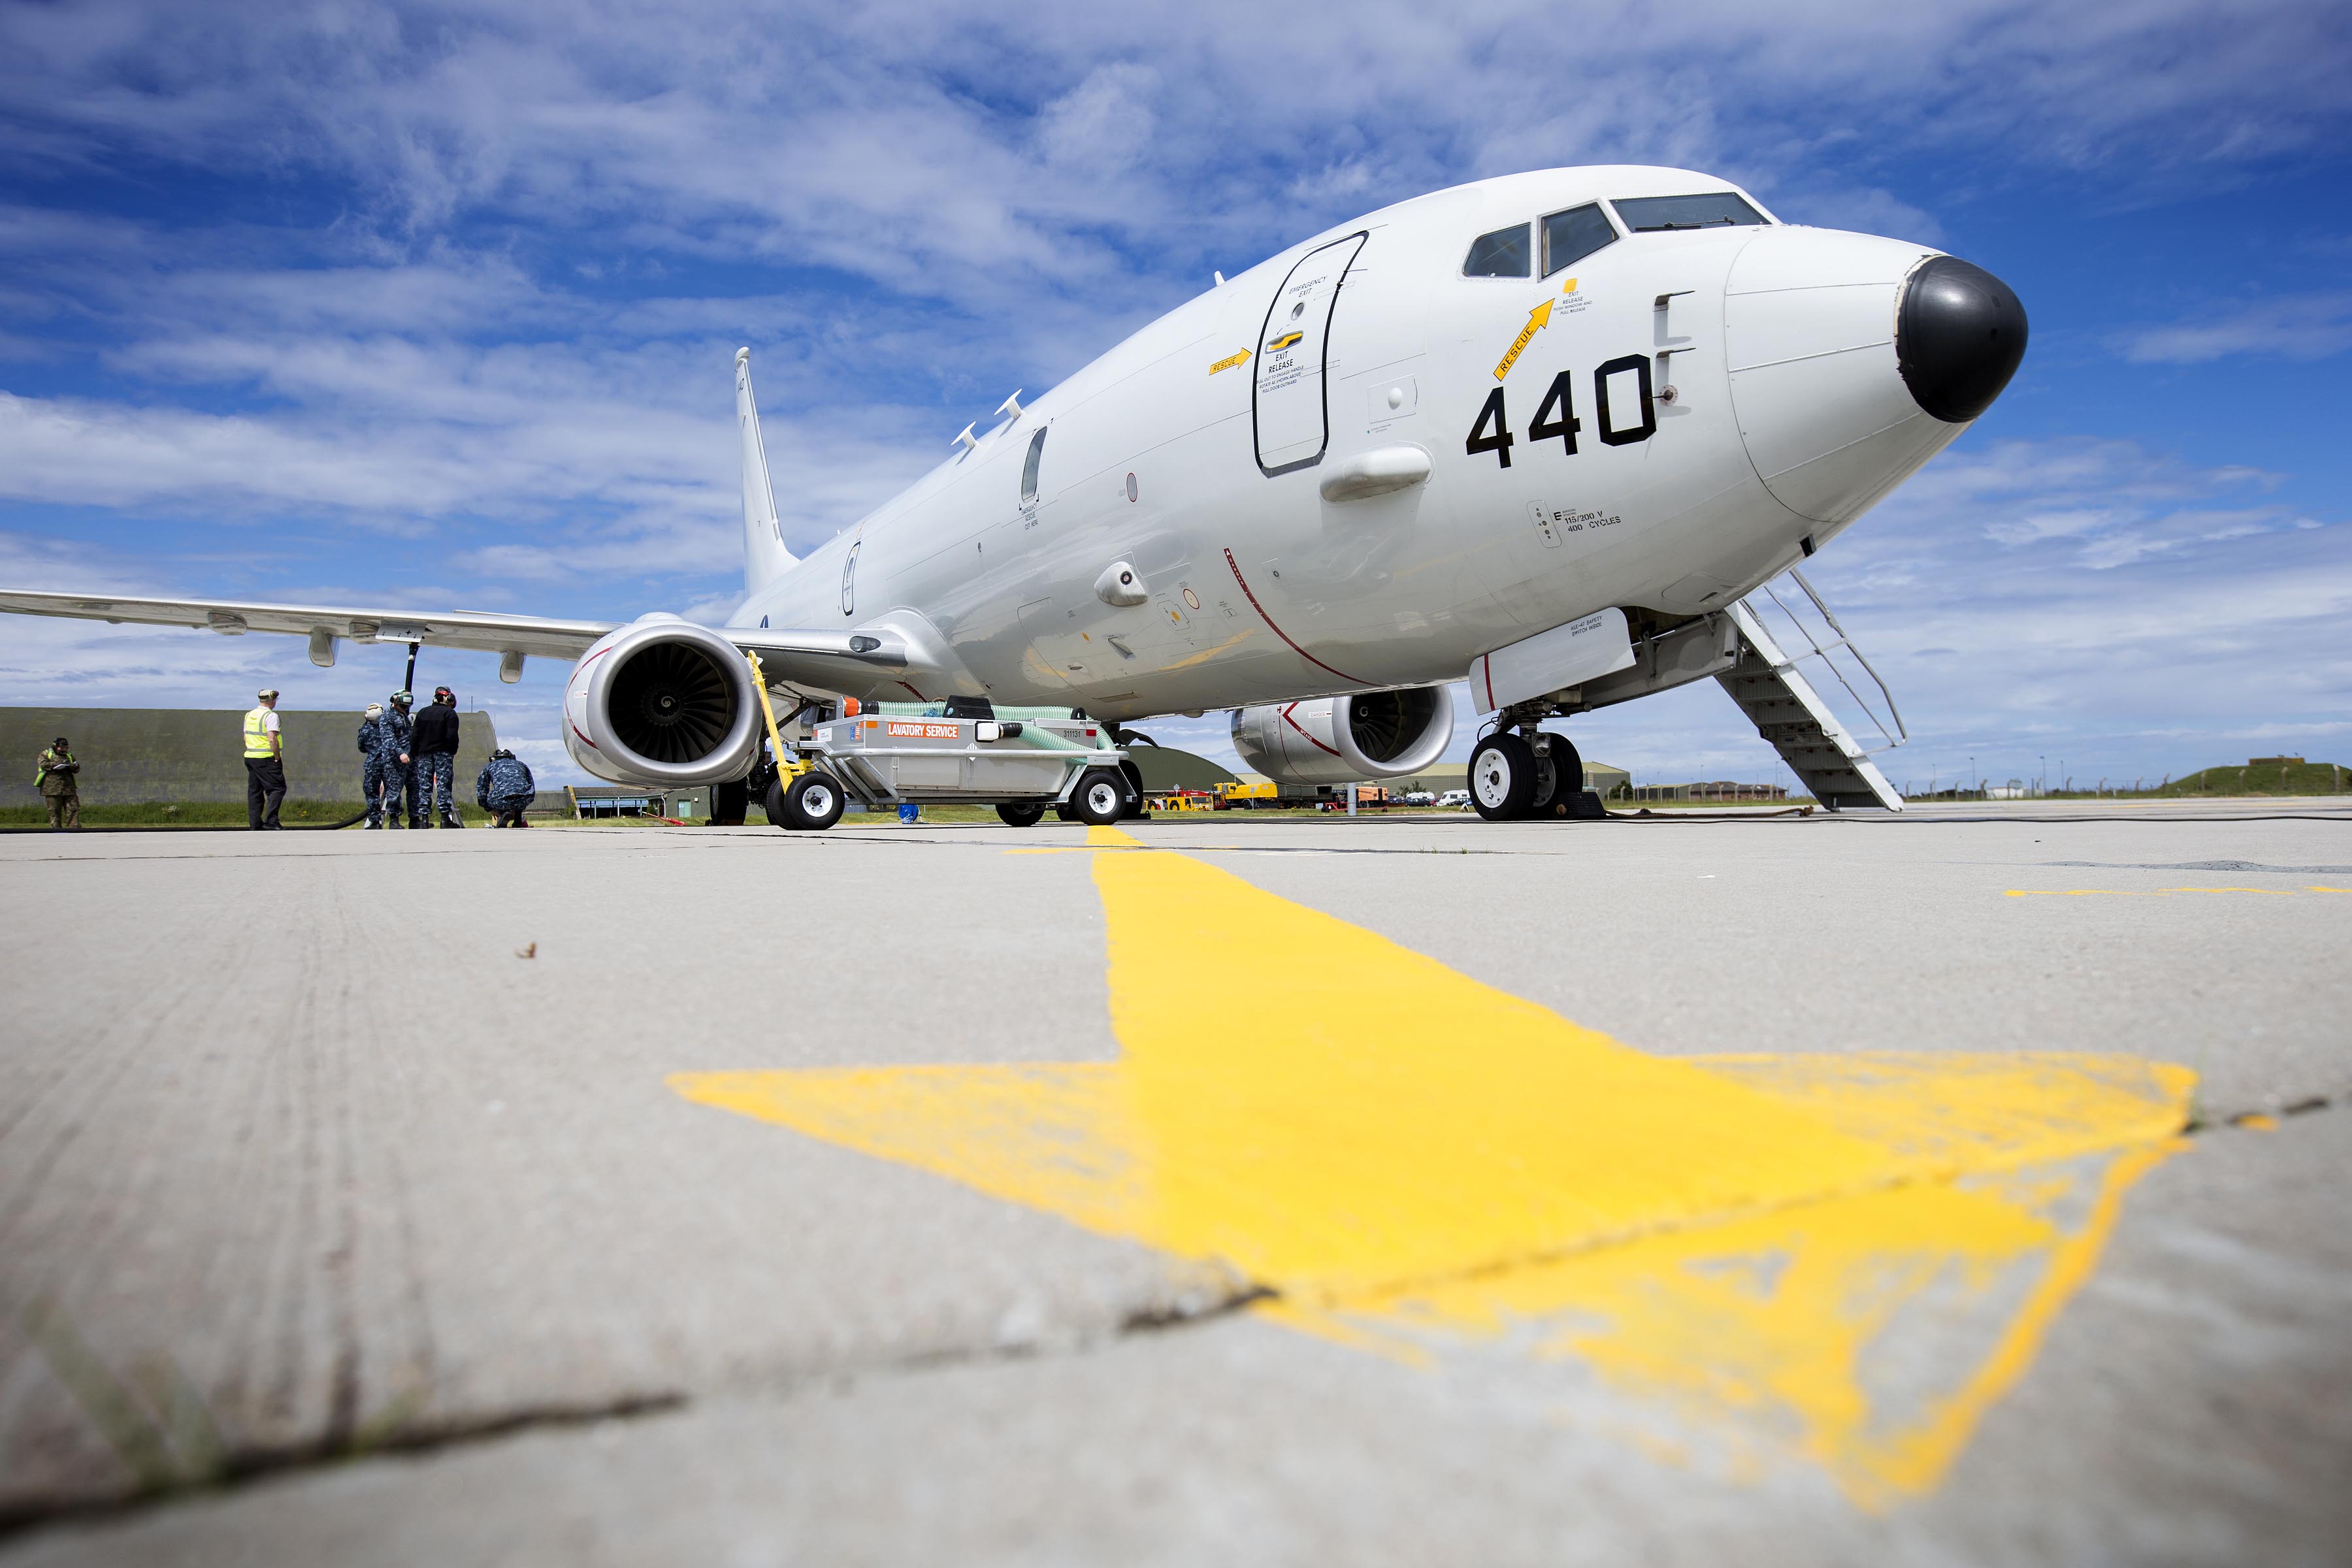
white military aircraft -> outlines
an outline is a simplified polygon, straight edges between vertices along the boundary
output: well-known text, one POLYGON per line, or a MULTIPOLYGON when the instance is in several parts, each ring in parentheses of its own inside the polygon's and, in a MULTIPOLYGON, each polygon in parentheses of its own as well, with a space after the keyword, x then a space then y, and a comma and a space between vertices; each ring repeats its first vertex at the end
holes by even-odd
POLYGON ((1572 746, 1540 722, 1721 672, 1736 651, 1717 630, 1728 606, 1832 538, 1953 440, 2003 390, 2026 348, 2026 317, 2013 292, 1980 268, 1915 243, 1783 224, 1727 181, 1675 168, 1601 165, 1515 174, 1432 193, 1333 227, 1184 303, 1029 404, 1010 396, 985 434, 967 426, 937 469, 803 560, 788 552, 774 505, 744 349, 736 355, 748 595, 728 625, 713 628, 659 613, 624 625, 446 612, 0 592, 6 611, 309 636, 313 662, 331 665, 340 638, 496 651, 510 682, 529 655, 572 658, 562 739, 581 767, 613 783, 735 791, 761 767, 762 732, 747 652, 803 714, 842 699, 1066 705, 1121 728, 1149 716, 1232 709, 1235 746, 1270 776, 1301 784, 1403 776, 1428 768, 1452 740, 1450 683, 1465 680, 1490 727, 1472 753, 1472 795, 1489 819, 1540 811, 1581 774, 1572 746))

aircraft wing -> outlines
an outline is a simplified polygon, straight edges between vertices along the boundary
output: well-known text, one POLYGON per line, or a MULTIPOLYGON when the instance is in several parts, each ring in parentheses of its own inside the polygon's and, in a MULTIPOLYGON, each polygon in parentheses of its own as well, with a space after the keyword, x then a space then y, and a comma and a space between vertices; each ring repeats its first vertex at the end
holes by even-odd
POLYGON ((559 620, 472 612, 419 613, 403 610, 146 598, 0 590, 0 611, 131 624, 190 626, 234 635, 252 630, 310 637, 320 633, 357 642, 420 643, 433 647, 576 658, 616 623, 559 620))
MULTIPOLYGON (((130 597, 0 589, 0 612, 144 625, 178 626, 236 635, 252 630, 312 637, 314 662, 331 662, 331 652, 320 638, 400 644, 415 641, 430 647, 574 659, 622 623, 565 620, 460 611, 445 612, 130 597)), ((878 677, 894 677, 923 663, 893 628, 850 631, 721 627, 709 628, 747 651, 758 651, 770 681, 806 684, 828 690, 866 686, 878 677)))

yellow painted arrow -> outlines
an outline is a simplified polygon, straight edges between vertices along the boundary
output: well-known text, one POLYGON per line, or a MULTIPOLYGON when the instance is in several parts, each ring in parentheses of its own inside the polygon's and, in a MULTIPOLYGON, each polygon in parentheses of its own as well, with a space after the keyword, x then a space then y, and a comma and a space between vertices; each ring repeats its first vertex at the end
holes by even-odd
POLYGON ((1494 374, 1498 382, 1506 377, 1536 332, 1549 323, 1554 301, 1548 298, 1530 311, 1528 322, 1495 369, 1494 374))
POLYGON ((1258 1310, 1285 1325, 1429 1364, 1494 1350, 1579 1363, 1686 1415, 1687 1430, 1731 1451, 1796 1449, 1872 1508, 1932 1489, 1987 1406, 2028 1367, 2043 1331, 2094 1265, 2126 1188, 2173 1147, 2195 1079, 2187 1069, 2119 1057, 1855 1051, 1818 1057, 1660 1058, 1645 1054, 1368 931, 1277 897, 1213 866, 1097 826, 1087 842, 1107 921, 1108 999, 1118 1059, 683 1073, 669 1081, 684 1097, 924 1169, 1182 1258, 1217 1263, 1279 1295, 1258 1310))

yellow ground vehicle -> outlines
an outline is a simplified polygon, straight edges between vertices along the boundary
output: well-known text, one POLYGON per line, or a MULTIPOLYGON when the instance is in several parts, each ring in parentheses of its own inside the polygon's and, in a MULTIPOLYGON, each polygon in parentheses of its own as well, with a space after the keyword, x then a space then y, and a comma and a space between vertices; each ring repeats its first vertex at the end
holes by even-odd
POLYGON ((1251 782, 1233 780, 1219 783, 1215 787, 1214 810, 1269 808, 1277 802, 1277 785, 1271 781, 1251 782))

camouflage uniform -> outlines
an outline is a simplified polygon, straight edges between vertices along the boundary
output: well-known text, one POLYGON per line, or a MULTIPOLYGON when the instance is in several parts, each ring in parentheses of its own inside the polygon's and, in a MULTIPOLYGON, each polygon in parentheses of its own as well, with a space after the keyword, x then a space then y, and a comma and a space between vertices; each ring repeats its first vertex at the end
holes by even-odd
POLYGON ((79 763, 68 749, 54 746, 40 752, 37 763, 37 783, 53 828, 79 829, 78 776, 79 763))
POLYGON ((412 813, 415 811, 415 802, 422 797, 427 810, 435 814, 436 820, 446 822, 454 817, 455 755, 449 752, 415 756, 412 767, 412 813))
POLYGON ((455 755, 459 743, 459 724, 453 700, 446 696, 447 688, 436 689, 435 701, 413 716, 409 743, 417 797, 423 798, 426 812, 436 826, 459 826, 455 810, 455 755))
MULTIPOLYGON (((402 796, 406 795, 406 826, 419 826, 422 820, 418 788, 413 763, 402 763, 399 756, 407 750, 412 722, 410 716, 394 707, 387 709, 377 723, 376 745, 369 765, 383 789, 392 822, 395 826, 402 826, 402 796)), ((372 808, 376 798, 372 788, 370 798, 372 808)))
POLYGON ((478 776, 476 789, 478 804, 493 814, 495 826, 522 826, 522 815, 535 798, 535 783, 527 765, 502 748, 494 753, 478 776))
POLYGON ((357 732, 357 745, 362 755, 362 789, 368 827, 381 827, 383 819, 383 803, 380 797, 384 781, 379 752, 383 720, 380 714, 363 719, 357 732))

